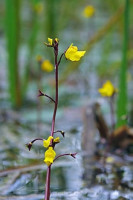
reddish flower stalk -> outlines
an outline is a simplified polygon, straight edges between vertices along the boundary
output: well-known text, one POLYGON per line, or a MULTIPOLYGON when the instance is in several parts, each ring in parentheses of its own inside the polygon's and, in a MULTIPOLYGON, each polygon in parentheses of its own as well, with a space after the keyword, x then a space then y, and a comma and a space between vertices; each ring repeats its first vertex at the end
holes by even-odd
MULTIPOLYGON (((54 41, 54 48, 55 64, 55 85, 56 83, 55 88, 55 100, 54 109, 52 122, 51 133, 52 138, 54 134, 55 121, 56 115, 58 104, 58 68, 60 61, 58 64, 58 42, 54 41)), ((49 200, 50 198, 50 180, 51 168, 51 164, 47 169, 46 181, 46 185, 45 194, 44 200, 49 200)), ((52 144, 52 141, 51 142, 52 144)))
POLYGON ((51 171, 51 167, 50 165, 47 169, 46 182, 45 195, 44 200, 49 200, 50 198, 50 179, 51 171))
POLYGON ((40 89, 39 92, 38 97, 43 96, 45 96, 55 103, 55 100, 51 97, 46 94, 44 94, 40 89))
MULTIPOLYGON (((60 132, 64 138, 64 136, 65 132, 60 130, 54 131, 55 127, 55 122, 56 114, 58 106, 58 68, 62 58, 64 56, 68 59, 72 61, 79 61, 81 57, 85 54, 85 51, 77 51, 78 48, 76 46, 72 47, 72 45, 61 55, 59 59, 58 58, 58 40, 56 37, 54 40, 50 38, 48 38, 48 43, 49 44, 45 43, 46 46, 51 47, 54 49, 55 65, 55 99, 54 99, 46 94, 45 94, 39 90, 39 92, 38 97, 43 96, 45 96, 54 102, 54 109, 52 121, 51 132, 51 136, 48 137, 48 139, 43 141, 43 145, 45 148, 49 148, 45 151, 45 158, 44 162, 48 165, 46 179, 46 184, 45 195, 44 200, 50 200, 50 183, 51 167, 52 163, 57 159, 63 156, 64 156, 68 155, 73 157, 74 159, 76 155, 76 153, 62 154, 58 156, 55 159, 56 153, 54 150, 55 145, 60 142, 60 138, 58 137, 54 139, 54 133, 60 132), (74 51, 72 51, 73 49, 74 47, 74 51)), ((41 138, 37 138, 28 143, 27 146, 29 150, 30 150, 34 142, 38 140, 44 140, 41 138)))
POLYGON ((77 153, 65 153, 67 154, 62 154, 58 156, 54 159, 54 161, 61 157, 66 156, 72 156, 73 158, 77 158, 75 157, 77 153))

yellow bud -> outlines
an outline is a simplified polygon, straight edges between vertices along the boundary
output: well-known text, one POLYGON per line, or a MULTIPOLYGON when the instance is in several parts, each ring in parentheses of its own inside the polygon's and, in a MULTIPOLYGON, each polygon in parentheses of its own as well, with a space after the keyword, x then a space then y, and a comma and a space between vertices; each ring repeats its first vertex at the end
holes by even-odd
POLYGON ((54 140, 55 143, 59 143, 60 142, 60 138, 58 137, 57 136, 54 140))
POLYGON ((59 40, 58 37, 57 39, 56 37, 55 40, 58 44, 59 40))
POLYGON ((52 45, 53 43, 53 39, 49 38, 48 39, 49 45, 52 45))

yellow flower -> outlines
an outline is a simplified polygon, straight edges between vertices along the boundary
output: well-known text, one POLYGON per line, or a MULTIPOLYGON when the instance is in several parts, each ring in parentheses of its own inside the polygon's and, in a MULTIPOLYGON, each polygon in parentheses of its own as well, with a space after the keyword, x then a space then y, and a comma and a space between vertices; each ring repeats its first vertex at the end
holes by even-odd
POLYGON ((53 39, 49 38, 48 39, 49 45, 52 45, 53 43, 53 39))
POLYGON ((89 5, 87 6, 86 6, 83 12, 84 17, 89 18, 93 16, 95 12, 95 10, 93 6, 89 5))
POLYGON ((41 65, 41 69, 47 72, 51 72, 54 68, 54 67, 50 61, 48 60, 44 60, 46 61, 43 61, 41 65))
POLYGON ((54 140, 54 143, 59 143, 60 142, 60 138, 58 137, 57 136, 54 140))
POLYGON ((78 51, 78 50, 77 46, 73 46, 73 44, 71 44, 68 49, 67 49, 65 53, 65 57, 69 60, 74 61, 78 61, 82 58, 80 57, 83 57, 86 52, 87 51, 78 51))
POLYGON ((54 159, 55 159, 56 153, 53 149, 53 147, 49 147, 47 151, 45 153, 45 157, 44 162, 49 166, 52 164, 54 159))
POLYGON ((101 95, 104 96, 109 97, 113 96, 113 94, 117 92, 117 91, 116 87, 115 89, 113 85, 110 81, 106 81, 102 88, 101 88, 98 90, 101 95))
POLYGON ((46 148, 48 148, 50 144, 51 139, 53 139, 52 135, 51 137, 50 135, 47 140, 43 140, 43 146, 46 148))

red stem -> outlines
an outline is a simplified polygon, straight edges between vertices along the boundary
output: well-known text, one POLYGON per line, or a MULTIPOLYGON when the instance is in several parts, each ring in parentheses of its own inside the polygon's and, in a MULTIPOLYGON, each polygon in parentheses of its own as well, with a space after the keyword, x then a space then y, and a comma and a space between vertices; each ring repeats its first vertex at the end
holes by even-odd
POLYGON ((68 156, 66 155, 71 156, 70 152, 69 154, 67 152, 66 154, 62 154, 58 156, 54 159, 54 161, 61 157, 66 156, 68 156))
POLYGON ((46 94, 43 95, 45 96, 55 103, 54 99, 46 94))
POLYGON ((50 198, 50 177, 51 171, 51 167, 50 165, 47 169, 46 183, 45 194, 44 200, 49 200, 50 198))
POLYGON ((53 116, 52 123, 51 136, 55 135, 54 134, 55 120, 57 110, 58 102, 58 70, 57 55, 58 55, 55 51, 55 73, 56 87, 55 100, 55 104, 53 116))
POLYGON ((78 153, 65 153, 67 154, 62 154, 58 156, 54 159, 54 161, 61 157, 66 156, 72 156, 73 158, 77 158, 74 156, 78 153))
MULTIPOLYGON (((55 135, 54 134, 55 121, 56 115, 58 104, 58 63, 57 59, 58 55, 58 43, 56 43, 54 47, 55 61, 55 85, 56 83, 55 90, 55 100, 54 109, 52 123, 51 132, 51 136, 55 135)), ((49 166, 47 170, 46 183, 46 187, 44 200, 49 200, 50 198, 50 178, 51 170, 51 166, 49 166)), ((51 142, 52 144, 52 139, 51 142)))

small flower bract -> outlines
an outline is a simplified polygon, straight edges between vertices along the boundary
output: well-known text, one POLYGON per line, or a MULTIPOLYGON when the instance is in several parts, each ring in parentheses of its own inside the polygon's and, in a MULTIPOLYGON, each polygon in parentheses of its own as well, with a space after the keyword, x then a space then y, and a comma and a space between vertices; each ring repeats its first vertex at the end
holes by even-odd
POLYGON ((46 148, 48 148, 50 144, 51 139, 53 139, 52 135, 51 137, 50 135, 47 140, 43 140, 43 146, 46 148))
POLYGON ((45 153, 45 157, 44 161, 49 167, 53 162, 55 158, 56 154, 56 153, 53 149, 53 147, 49 147, 47 151, 45 153))
POLYGON ((110 81, 106 81, 103 85, 103 87, 98 90, 101 95, 105 97, 110 97, 114 95, 117 91, 116 87, 115 89, 113 85, 110 81))
POLYGON ((86 52, 87 51, 78 51, 78 50, 77 46, 73 46, 73 44, 71 44, 68 49, 67 49, 65 53, 65 57, 69 60, 74 61, 78 61, 82 58, 80 57, 83 57, 86 52))
POLYGON ((41 69, 44 71, 49 72, 53 71, 54 67, 50 61, 48 60, 44 60, 46 61, 43 61, 41 65, 41 69))
POLYGON ((93 16, 95 12, 95 10, 93 6, 89 5, 87 6, 86 6, 83 12, 84 17, 89 18, 93 16))

